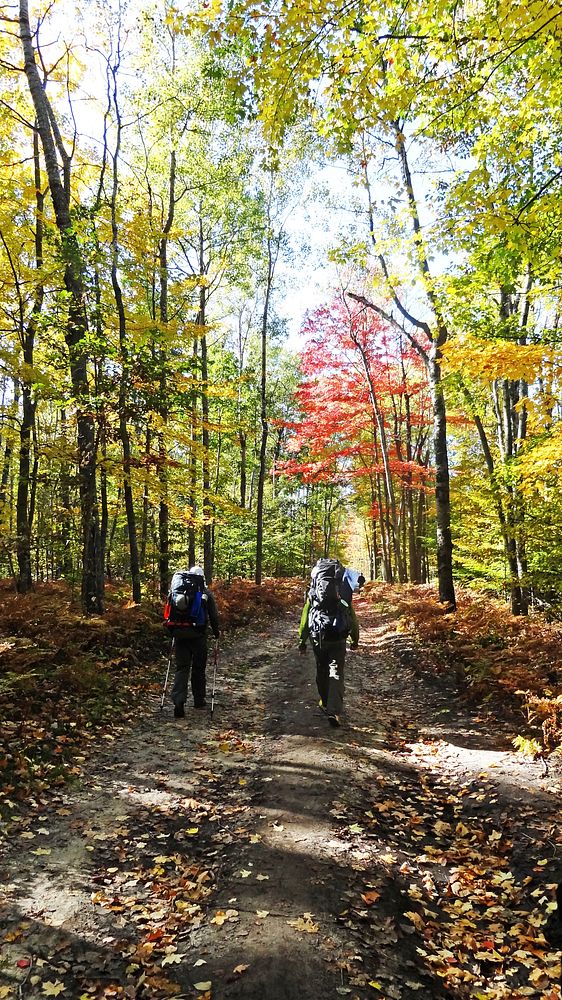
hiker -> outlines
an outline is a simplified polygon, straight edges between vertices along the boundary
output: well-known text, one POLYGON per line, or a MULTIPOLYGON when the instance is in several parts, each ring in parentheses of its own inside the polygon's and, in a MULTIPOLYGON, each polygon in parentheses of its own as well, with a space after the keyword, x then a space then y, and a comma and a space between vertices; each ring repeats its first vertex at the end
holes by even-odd
POLYGON ((171 696, 174 707, 174 718, 185 718, 185 704, 188 693, 188 683, 191 673, 191 687, 195 709, 204 709, 206 705, 206 668, 208 648, 208 634, 209 624, 215 638, 219 639, 219 624, 216 604, 213 594, 205 585, 204 572, 200 566, 194 566, 187 571, 180 571, 173 575, 170 594, 166 605, 165 620, 173 635, 176 670, 171 696))
POLYGON ((301 654, 306 654, 306 641, 310 640, 316 663, 316 680, 320 701, 320 707, 327 716, 331 727, 338 727, 343 706, 344 688, 344 673, 347 636, 351 638, 351 649, 357 649, 359 638, 359 626, 352 605, 341 596, 342 583, 345 573, 344 568, 338 560, 320 558, 312 571, 310 590, 303 609, 299 630, 299 650, 301 654))

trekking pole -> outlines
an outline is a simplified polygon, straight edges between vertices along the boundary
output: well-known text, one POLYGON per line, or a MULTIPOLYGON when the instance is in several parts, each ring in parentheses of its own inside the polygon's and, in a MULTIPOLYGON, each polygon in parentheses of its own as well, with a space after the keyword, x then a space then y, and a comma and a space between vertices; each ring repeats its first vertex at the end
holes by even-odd
POLYGON ((214 710, 215 697, 216 687, 216 681, 219 647, 218 638, 215 642, 214 651, 213 678, 212 686, 211 707, 211 711, 210 715, 212 721, 214 710))
POLYGON ((161 696, 160 710, 163 710, 165 697, 167 688, 172 659, 173 652, 175 645, 175 635, 172 638, 168 660, 166 674, 163 688, 161 696))

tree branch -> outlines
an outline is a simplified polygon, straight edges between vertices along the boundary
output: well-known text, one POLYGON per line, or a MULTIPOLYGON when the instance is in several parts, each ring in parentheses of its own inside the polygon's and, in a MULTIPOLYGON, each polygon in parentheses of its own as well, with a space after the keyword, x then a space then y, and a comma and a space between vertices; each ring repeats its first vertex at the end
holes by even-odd
MULTIPOLYGON (((376 312, 382 318, 406 337, 413 348, 427 365, 429 362, 429 355, 419 342, 413 337, 405 327, 396 320, 394 316, 362 295, 351 292, 345 292, 347 296, 355 301, 376 312)), ((432 341, 429 325, 421 321, 416 321, 416 325, 425 332, 429 340, 432 341)))

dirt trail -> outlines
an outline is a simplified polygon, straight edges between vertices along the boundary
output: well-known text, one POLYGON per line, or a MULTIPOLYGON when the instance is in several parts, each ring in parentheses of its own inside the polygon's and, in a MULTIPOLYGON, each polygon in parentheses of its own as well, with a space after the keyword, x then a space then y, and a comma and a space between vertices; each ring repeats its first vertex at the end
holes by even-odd
POLYGON ((113 732, 99 740, 76 785, 32 803, 26 821, 12 826, 6 852, 0 982, 0 996, 37 1000, 46 996, 162 998, 168 996, 282 1000, 339 997, 402 1000, 477 997, 554 997, 558 957, 540 945, 539 900, 562 873, 558 827, 558 787, 540 765, 515 756, 509 728, 463 710, 453 689, 420 673, 416 653, 389 618, 371 611, 360 600, 361 648, 348 656, 345 725, 333 731, 317 706, 312 654, 300 658, 294 645, 295 615, 254 632, 243 630, 222 652, 215 717, 189 709, 186 720, 173 721, 170 705, 160 714, 157 694, 139 717, 136 729, 113 732), (514 924, 518 944, 508 944, 514 924))

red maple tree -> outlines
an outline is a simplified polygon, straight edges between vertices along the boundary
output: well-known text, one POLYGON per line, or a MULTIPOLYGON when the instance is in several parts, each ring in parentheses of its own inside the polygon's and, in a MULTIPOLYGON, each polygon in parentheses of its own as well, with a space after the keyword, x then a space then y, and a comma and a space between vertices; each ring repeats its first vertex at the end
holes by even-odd
POLYGON ((293 433, 288 446, 295 456, 278 467, 287 475, 298 476, 307 483, 337 482, 352 492, 360 512, 370 520, 372 544, 382 559, 383 578, 420 581, 425 578, 424 538, 426 529, 429 464, 428 428, 432 419, 425 369, 407 341, 400 342, 393 331, 374 313, 339 296, 308 315, 302 329, 307 342, 299 358, 303 379, 296 393, 303 417, 290 425, 293 433))

